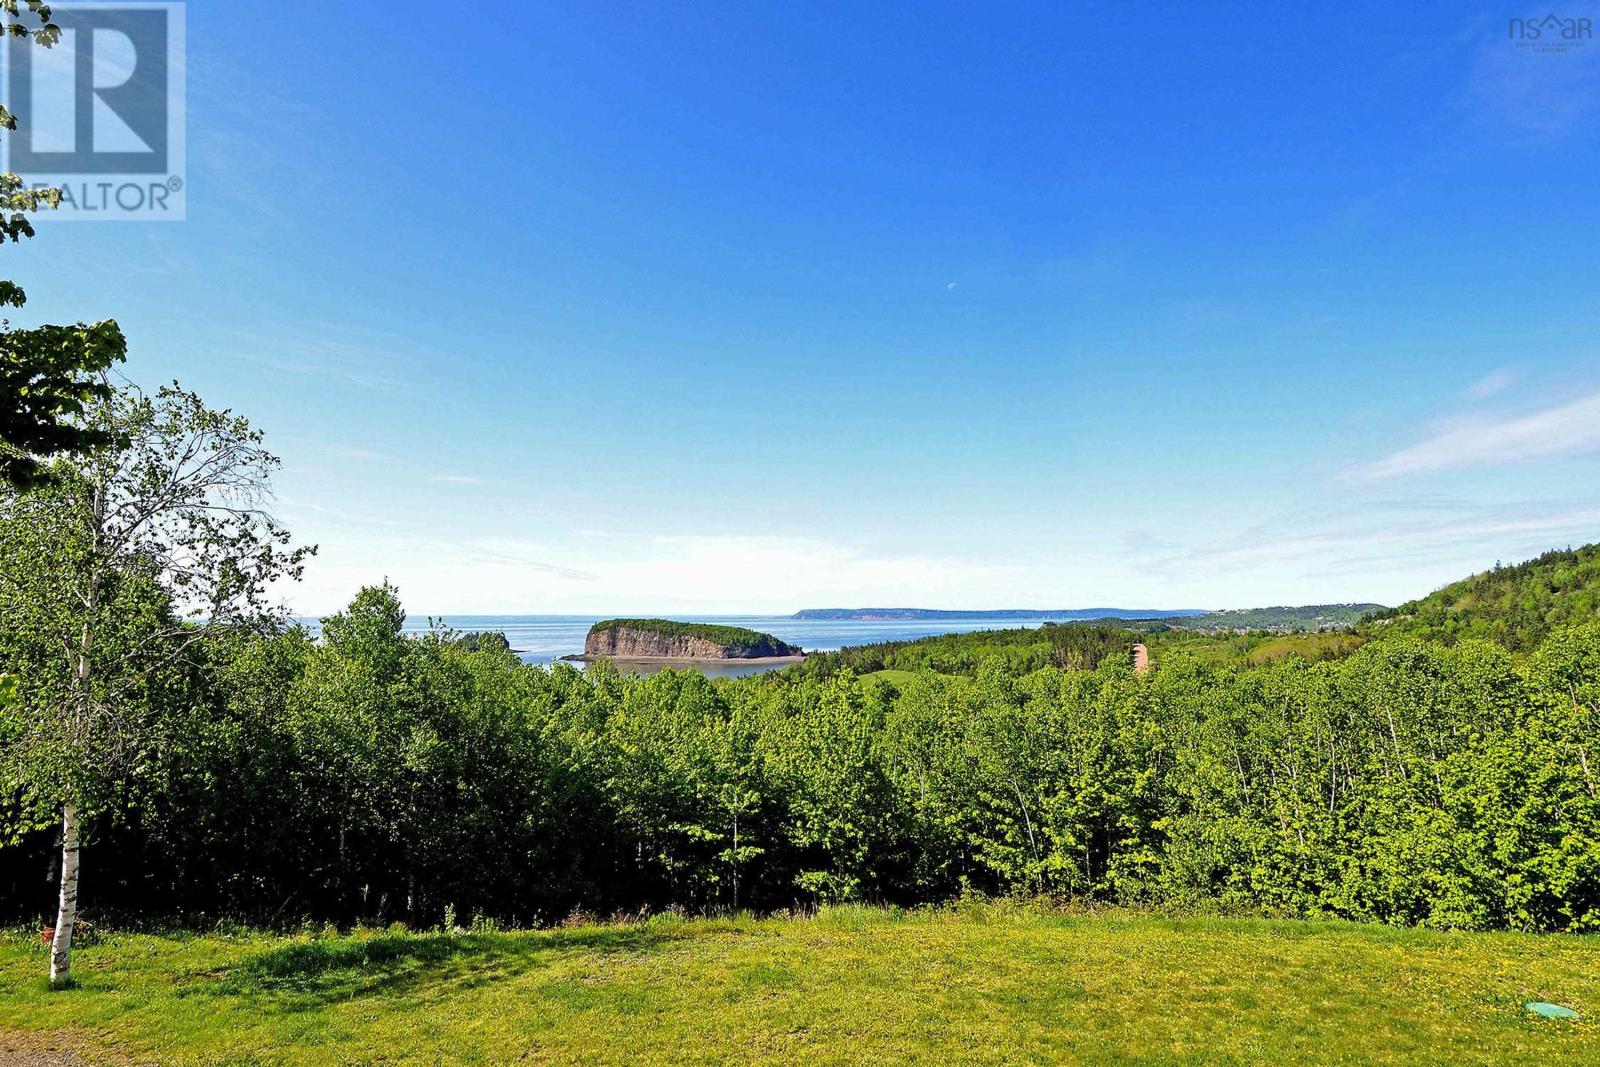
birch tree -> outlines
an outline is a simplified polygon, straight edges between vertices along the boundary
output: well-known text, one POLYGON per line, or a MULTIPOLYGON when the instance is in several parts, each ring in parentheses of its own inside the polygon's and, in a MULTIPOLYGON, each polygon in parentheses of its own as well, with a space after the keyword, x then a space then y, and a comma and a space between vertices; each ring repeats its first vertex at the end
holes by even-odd
POLYGON ((45 488, 0 498, 0 616, 6 620, 6 655, 18 673, 17 698, 5 712, 0 782, 35 812, 50 810, 61 825, 61 879, 50 961, 50 981, 56 988, 70 983, 70 955, 77 914, 83 824, 141 752, 160 743, 160 725, 148 698, 153 684, 197 643, 229 630, 275 626, 283 615, 268 599, 275 580, 298 578, 309 548, 291 548, 288 534, 267 511, 270 475, 279 463, 244 417, 207 408, 198 396, 173 384, 150 397, 130 388, 114 392, 91 412, 95 427, 109 443, 70 462, 58 461, 45 488))

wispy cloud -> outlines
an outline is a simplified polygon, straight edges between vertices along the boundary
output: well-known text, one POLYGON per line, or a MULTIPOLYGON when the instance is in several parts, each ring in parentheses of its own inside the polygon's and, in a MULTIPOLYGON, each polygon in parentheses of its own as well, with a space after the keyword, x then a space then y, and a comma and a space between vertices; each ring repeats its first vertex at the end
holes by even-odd
POLYGON ((353 323, 305 321, 275 327, 270 324, 248 330, 224 330, 222 344, 230 354, 285 374, 326 378, 376 390, 416 390, 426 369, 437 361, 403 336, 353 323))
POLYGON ((357 447, 340 445, 324 445, 326 453, 338 458, 369 462, 384 462, 389 463, 396 462, 396 457, 384 452, 357 447))
POLYGON ((290 374, 332 378, 369 389, 384 389, 393 384, 388 380, 374 375, 324 362, 290 359, 265 355, 243 354, 243 358, 251 360, 270 369, 290 374))
POLYGON ((1518 379, 1518 372, 1513 367, 1503 367, 1495 370, 1476 381, 1464 391, 1464 396, 1471 401, 1481 401, 1494 397, 1514 385, 1518 379))
POLYGON ((1463 507, 1453 514, 1400 518, 1373 515, 1332 528, 1310 529, 1295 527, 1256 531, 1225 543, 1201 548, 1158 564, 1238 569, 1350 557, 1363 559, 1370 550, 1388 558, 1435 554, 1439 549, 1509 538, 1532 537, 1546 548, 1571 538, 1586 539, 1600 528, 1600 506, 1592 502, 1573 507, 1555 507, 1517 502, 1500 507, 1463 507))
POLYGON ((1494 420, 1476 419, 1461 420, 1443 426, 1430 437, 1352 472, 1357 479, 1382 479, 1433 472, 1447 469, 1501 464, 1532 459, 1579 454, 1600 450, 1600 393, 1530 414, 1494 420))
MULTIPOLYGON (((1501 559, 1512 560, 1556 547, 1593 541, 1600 532, 1600 499, 1495 501, 1495 502, 1351 498, 1288 511, 1236 535, 1145 558, 1140 564, 1151 576, 1176 584, 1202 574, 1222 577, 1224 581, 1283 591, 1292 599, 1369 599, 1397 603, 1501 559)), ((1223 603, 1237 607, 1262 597, 1235 592, 1223 603)))
POLYGON ((543 558, 551 550, 549 546, 502 539, 491 539, 461 550, 469 559, 486 564, 506 565, 581 582, 594 582, 600 579, 593 573, 582 569, 549 563, 543 558))

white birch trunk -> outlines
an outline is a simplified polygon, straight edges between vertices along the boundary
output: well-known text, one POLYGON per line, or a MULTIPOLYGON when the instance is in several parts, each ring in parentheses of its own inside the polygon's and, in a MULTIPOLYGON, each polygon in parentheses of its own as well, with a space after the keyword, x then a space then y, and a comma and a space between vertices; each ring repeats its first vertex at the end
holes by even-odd
POLYGON ((63 804, 62 830, 63 834, 61 879, 58 912, 51 951, 50 966, 50 983, 53 988, 62 988, 70 982, 70 953, 77 912, 79 871, 80 831, 77 805, 69 800, 63 804))
MULTIPOLYGON (((50 986, 59 989, 70 984, 70 955, 77 914, 80 860, 80 824, 77 803, 69 797, 62 803, 62 859, 58 914, 52 942, 50 964, 50 986)), ((85 616, 79 639, 75 668, 79 706, 75 711, 86 718, 89 714, 91 662, 99 597, 100 560, 105 518, 105 500, 103 488, 97 485, 94 497, 92 519, 93 559, 84 598, 85 616)))

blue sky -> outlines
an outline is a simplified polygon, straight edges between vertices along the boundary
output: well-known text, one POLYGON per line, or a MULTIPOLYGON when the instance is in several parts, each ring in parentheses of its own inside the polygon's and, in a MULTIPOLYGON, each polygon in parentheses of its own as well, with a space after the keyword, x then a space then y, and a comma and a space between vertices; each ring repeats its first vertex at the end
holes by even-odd
POLYGON ((422 4, 345 0, 286 23, 278 6, 193 2, 188 9, 188 221, 53 226, 7 255, 31 299, 19 321, 117 317, 130 337, 129 377, 148 386, 173 378, 251 416, 283 458, 278 513, 321 553, 289 601, 307 614, 337 608, 364 582, 393 579, 412 612, 764 612, 833 605, 1202 607, 1408 598, 1470 571, 1600 534, 1600 41, 1560 56, 1515 48, 1502 7, 1350 5, 1320 11, 1127 6, 422 4))

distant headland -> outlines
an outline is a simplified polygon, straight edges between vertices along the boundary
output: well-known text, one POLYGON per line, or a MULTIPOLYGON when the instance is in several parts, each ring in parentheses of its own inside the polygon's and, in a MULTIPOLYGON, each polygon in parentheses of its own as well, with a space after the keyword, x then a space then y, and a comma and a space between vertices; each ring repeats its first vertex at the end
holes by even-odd
POLYGON ((1352 627, 1371 614, 1386 610, 1381 604, 1351 603, 1213 610, 1142 610, 1107 608, 1071 609, 1056 611, 1014 610, 962 611, 912 608, 806 609, 793 615, 796 620, 911 621, 979 620, 984 621, 1092 623, 1148 631, 1169 629, 1208 632, 1271 630, 1286 632, 1300 630, 1323 631, 1352 627))
POLYGON ((868 621, 941 620, 946 619, 1039 620, 1160 619, 1204 615, 1210 609, 1142 610, 1107 608, 1045 610, 1011 609, 987 610, 951 610, 916 608, 828 608, 800 610, 791 617, 798 620, 839 620, 868 621))

